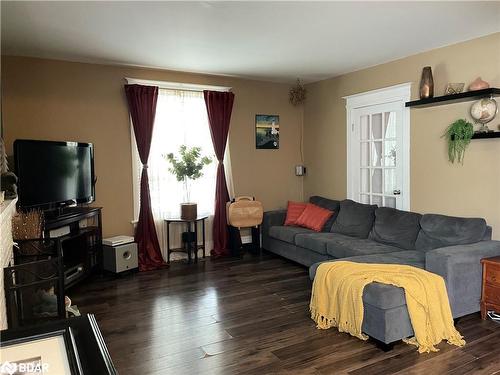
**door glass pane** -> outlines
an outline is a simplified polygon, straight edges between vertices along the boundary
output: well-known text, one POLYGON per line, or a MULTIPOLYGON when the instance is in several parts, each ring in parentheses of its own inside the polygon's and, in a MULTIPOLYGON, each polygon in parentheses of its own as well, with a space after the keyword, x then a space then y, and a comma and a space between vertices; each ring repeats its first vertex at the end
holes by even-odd
POLYGON ((369 138, 369 117, 368 115, 364 115, 360 117, 360 139, 363 140, 368 140, 369 138))
POLYGON ((393 191, 398 188, 397 187, 396 174, 396 170, 394 169, 385 169, 384 172, 384 177, 385 193, 388 194, 393 194, 393 191))
MULTIPOLYGON (((396 208, 400 205, 402 200, 399 195, 394 195, 394 191, 401 189, 401 153, 402 147, 400 133, 402 121, 401 111, 391 104, 384 107, 378 105, 373 108, 364 108, 354 115, 357 137, 351 137, 352 141, 357 142, 357 146, 351 145, 351 149, 357 154, 351 154, 357 165, 353 165, 358 171, 353 185, 356 191, 356 198, 361 202, 396 208)), ((357 173, 352 169, 351 172, 357 173)))
POLYGON ((361 167, 368 167, 369 165, 370 159, 370 155, 369 151, 370 147, 370 143, 368 142, 361 142, 360 147, 360 157, 361 167))
POLYGON ((382 113, 377 113, 372 115, 372 139, 381 139, 382 137, 382 113))
POLYGON ((372 193, 382 193, 382 169, 373 169, 372 172, 372 180, 371 178, 372 190, 371 188, 372 193))
POLYGON ((375 204, 381 207, 382 205, 383 207, 382 196, 377 196, 373 195, 372 198, 372 204, 375 204))
POLYGON ((367 194, 360 194, 360 202, 366 204, 370 204, 370 196, 367 194))
POLYGON ((396 113, 394 112, 385 112, 384 115, 384 138, 395 138, 396 136, 396 113))
POLYGON ((375 141, 377 142, 372 142, 371 153, 372 166, 381 166, 382 158, 382 142, 380 141, 375 141))
POLYGON ((392 197, 385 197, 385 207, 389 207, 396 208, 396 198, 392 197))
POLYGON ((368 192, 370 191, 369 180, 369 169, 367 168, 362 168, 361 170, 360 189, 361 192, 368 192))
POLYGON ((396 156, 397 152, 396 145, 396 141, 385 141, 384 160, 384 166, 396 166, 396 156))

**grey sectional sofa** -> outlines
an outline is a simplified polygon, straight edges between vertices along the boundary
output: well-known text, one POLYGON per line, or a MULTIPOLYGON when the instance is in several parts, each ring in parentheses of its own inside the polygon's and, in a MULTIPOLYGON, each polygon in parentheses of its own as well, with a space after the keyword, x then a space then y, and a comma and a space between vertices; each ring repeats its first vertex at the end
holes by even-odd
MULTIPOLYGON (((500 255, 500 241, 491 241, 491 229, 482 218, 462 218, 433 214, 421 214, 357 203, 350 200, 337 201, 315 196, 310 198, 310 202, 335 212, 334 216, 326 223, 321 233, 299 227, 283 226, 287 211, 271 211, 264 214, 262 232, 264 249, 309 267, 310 276, 313 280, 317 267, 324 261, 347 260, 356 262, 404 264, 422 268, 442 276, 446 282, 452 313, 455 318, 479 311, 482 274, 480 259, 500 255)), ((363 297, 364 305, 363 331, 371 337, 383 343, 388 344, 413 335, 403 289, 378 283, 371 283, 365 289, 363 297)))

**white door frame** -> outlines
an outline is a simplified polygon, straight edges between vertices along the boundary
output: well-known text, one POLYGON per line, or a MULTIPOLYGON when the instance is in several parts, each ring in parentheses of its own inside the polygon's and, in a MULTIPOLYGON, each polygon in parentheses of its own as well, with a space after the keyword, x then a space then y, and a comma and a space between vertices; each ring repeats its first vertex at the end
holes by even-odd
POLYGON ((347 198, 357 200, 356 193, 353 188, 353 183, 351 173, 354 167, 352 164, 351 149, 352 136, 354 129, 354 119, 352 114, 353 110, 374 105, 393 103, 397 103, 401 105, 402 115, 402 132, 403 146, 401 152, 401 160, 403 173, 401 187, 401 202, 403 210, 410 210, 410 112, 408 107, 405 107, 405 103, 410 100, 411 94, 411 82, 405 83, 343 97, 346 101, 347 121, 346 125, 347 141, 347 198))

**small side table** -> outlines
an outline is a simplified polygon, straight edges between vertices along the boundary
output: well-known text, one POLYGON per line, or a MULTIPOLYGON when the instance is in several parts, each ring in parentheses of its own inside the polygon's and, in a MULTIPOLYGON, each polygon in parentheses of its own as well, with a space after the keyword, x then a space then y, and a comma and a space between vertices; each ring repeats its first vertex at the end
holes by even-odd
POLYGON ((482 294, 481 303, 481 318, 486 319, 487 310, 495 310, 496 312, 500 312, 500 255, 495 257, 487 258, 481 260, 483 268, 482 294))
POLYGON ((170 254, 173 252, 187 252, 188 258, 188 263, 191 263, 192 257, 191 252, 194 250, 195 263, 198 259, 198 250, 201 249, 203 250, 203 258, 205 258, 206 254, 205 220, 208 218, 208 215, 202 215, 193 220, 189 220, 183 219, 179 217, 168 218, 164 220, 166 226, 167 258, 167 263, 170 263, 170 254), (191 238, 191 234, 194 234, 195 242, 194 249, 191 241, 187 241, 187 251, 185 251, 183 247, 170 249, 170 223, 185 223, 189 234, 188 238, 191 238), (198 244, 198 225, 201 221, 202 229, 202 244, 200 247, 198 244))

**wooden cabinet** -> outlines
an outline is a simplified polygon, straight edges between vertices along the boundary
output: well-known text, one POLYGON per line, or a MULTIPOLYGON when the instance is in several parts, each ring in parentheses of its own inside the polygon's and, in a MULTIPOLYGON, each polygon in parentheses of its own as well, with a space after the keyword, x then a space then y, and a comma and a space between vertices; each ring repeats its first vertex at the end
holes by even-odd
POLYGON ((500 256, 480 260, 481 261, 483 268, 482 299, 481 300, 481 315, 482 319, 486 319, 487 311, 492 310, 500 313, 500 256))

